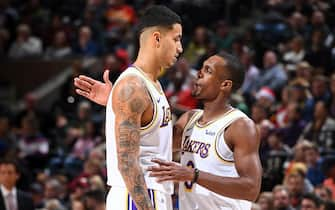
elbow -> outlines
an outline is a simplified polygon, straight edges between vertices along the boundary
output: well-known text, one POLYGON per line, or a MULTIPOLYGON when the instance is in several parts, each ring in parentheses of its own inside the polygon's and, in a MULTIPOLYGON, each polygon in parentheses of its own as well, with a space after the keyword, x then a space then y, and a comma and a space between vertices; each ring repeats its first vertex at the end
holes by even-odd
POLYGON ((245 186, 246 186, 246 188, 245 192, 248 192, 245 194, 245 198, 242 199, 244 199, 253 202, 255 202, 258 197, 259 193, 260 193, 261 183, 253 179, 250 179, 245 186))

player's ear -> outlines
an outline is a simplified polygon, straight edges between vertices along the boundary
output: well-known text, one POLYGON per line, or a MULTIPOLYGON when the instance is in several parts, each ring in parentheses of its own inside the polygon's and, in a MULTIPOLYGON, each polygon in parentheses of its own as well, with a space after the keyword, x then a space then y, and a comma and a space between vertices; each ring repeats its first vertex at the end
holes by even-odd
POLYGON ((224 80, 221 84, 220 89, 223 90, 231 89, 233 84, 232 81, 233 80, 224 80))
POLYGON ((157 31, 153 33, 153 39, 155 40, 153 40, 156 46, 156 48, 159 48, 160 44, 160 39, 161 35, 160 32, 157 31))

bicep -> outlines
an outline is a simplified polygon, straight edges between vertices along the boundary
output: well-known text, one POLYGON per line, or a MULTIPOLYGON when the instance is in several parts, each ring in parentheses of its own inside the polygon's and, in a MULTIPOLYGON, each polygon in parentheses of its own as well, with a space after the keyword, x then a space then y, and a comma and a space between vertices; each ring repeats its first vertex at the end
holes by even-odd
POLYGON ((236 125, 231 127, 228 129, 230 133, 229 137, 232 141, 234 146, 234 155, 235 165, 238 173, 240 177, 248 177, 254 179, 255 181, 259 181, 261 177, 262 169, 259 157, 258 149, 259 150, 260 139, 258 130, 255 125, 251 120, 242 119, 237 121, 236 125), (245 132, 237 132, 242 130, 245 132))
POLYGON ((116 141, 118 150, 118 154, 122 155, 125 151, 125 156, 128 152, 128 154, 137 153, 139 149, 141 118, 143 113, 147 108, 150 102, 150 101, 143 85, 139 80, 134 79, 132 80, 120 81, 113 91, 112 100, 113 111, 115 115, 115 127, 116 141))

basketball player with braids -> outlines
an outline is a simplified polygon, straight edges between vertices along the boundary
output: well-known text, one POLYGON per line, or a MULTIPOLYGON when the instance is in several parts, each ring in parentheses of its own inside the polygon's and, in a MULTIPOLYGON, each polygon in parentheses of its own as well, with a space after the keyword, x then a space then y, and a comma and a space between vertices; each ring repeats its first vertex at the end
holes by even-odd
POLYGON ((225 54, 212 56, 205 61, 202 68, 198 73, 194 88, 192 93, 194 97, 203 102, 204 110, 194 110, 184 113, 174 126, 174 143, 176 148, 181 148, 181 164, 156 159, 152 161, 160 165, 150 167, 151 176, 157 177, 158 182, 173 181, 179 181, 179 205, 181 210, 201 209, 222 210, 251 210, 251 202, 256 199, 260 191, 262 170, 259 158, 258 151, 260 140, 259 134, 253 121, 240 111, 232 107, 229 103, 229 99, 232 92, 240 88, 244 77, 244 70, 241 63, 235 57, 225 54))
POLYGON ((167 161, 172 161, 172 133, 171 114, 168 102, 157 78, 162 68, 169 68, 175 63, 182 50, 181 40, 182 32, 181 20, 179 16, 165 6, 153 6, 146 10, 140 20, 139 27, 139 51, 135 62, 123 72, 112 87, 108 79, 108 71, 104 75, 105 84, 96 81, 84 76, 75 79, 75 85, 79 88, 76 92, 106 107, 106 148, 107 170, 107 183, 111 188, 108 194, 106 206, 107 210, 126 209, 151 210, 155 209, 166 210, 172 210, 171 194, 173 193, 173 181, 158 183, 154 177, 150 177, 147 168, 155 164, 150 160, 157 158, 167 161), (91 91, 97 88, 97 92, 91 91))

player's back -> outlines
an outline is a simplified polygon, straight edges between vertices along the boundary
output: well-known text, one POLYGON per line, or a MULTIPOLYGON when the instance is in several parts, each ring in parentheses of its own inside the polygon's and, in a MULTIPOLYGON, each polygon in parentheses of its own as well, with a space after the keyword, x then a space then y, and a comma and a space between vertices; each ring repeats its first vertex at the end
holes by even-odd
MULTIPOLYGON (((191 167, 195 167, 202 171, 208 172, 219 176, 230 177, 237 177, 239 176, 235 167, 233 153, 229 147, 225 142, 224 137, 224 132, 227 127, 237 119, 248 117, 243 113, 236 109, 232 109, 223 115, 205 125, 198 124, 198 120, 202 115, 203 111, 197 111, 185 127, 182 139, 182 145, 181 164, 191 167)), ((242 210, 250 209, 251 205, 249 201, 234 199, 219 195, 197 184, 194 184, 190 182, 186 182, 180 185, 179 193, 180 209, 189 209, 234 210, 242 210)))
MULTIPOLYGON (((140 78, 144 83, 153 105, 153 116, 151 122, 140 129, 140 146, 139 163, 143 173, 148 188, 171 194, 173 193, 173 185, 171 182, 157 183, 154 178, 150 177, 148 172, 146 170, 147 167, 154 164, 150 161, 154 158, 158 158, 166 160, 172 160, 172 129, 170 108, 167 100, 161 88, 159 88, 149 79, 145 75, 142 71, 134 67, 130 67, 125 71, 123 72, 115 83, 114 88, 122 80, 126 79, 130 76, 134 76, 140 78)), ((112 105, 112 101, 113 89, 110 95, 106 109, 106 148, 107 170, 107 184, 114 187, 125 187, 125 184, 118 168, 117 151, 115 133, 115 114, 112 105)))

